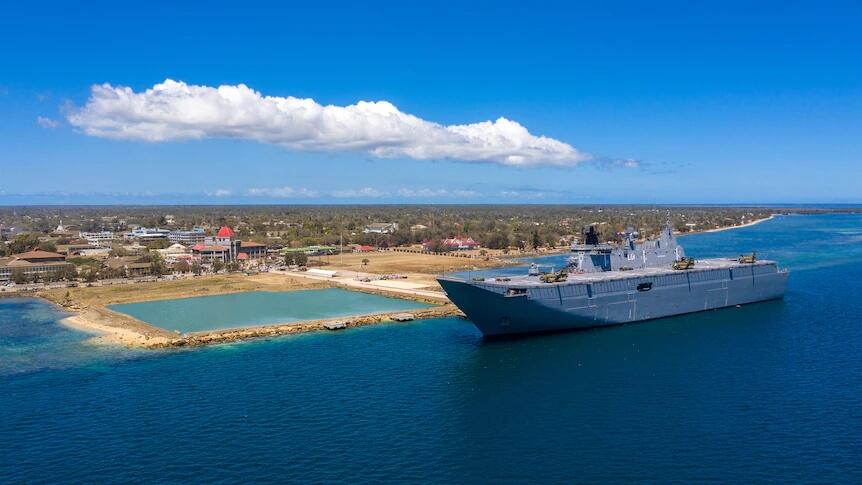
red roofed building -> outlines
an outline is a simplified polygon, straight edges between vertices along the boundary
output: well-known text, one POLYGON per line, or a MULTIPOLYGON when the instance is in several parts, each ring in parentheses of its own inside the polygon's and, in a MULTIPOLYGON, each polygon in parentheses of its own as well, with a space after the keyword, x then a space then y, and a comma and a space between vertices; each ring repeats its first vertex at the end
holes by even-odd
POLYGON ((219 230, 216 235, 217 240, 221 239, 225 239, 229 241, 235 237, 235 233, 230 227, 226 226, 222 226, 219 230))
POLYGON ((23 260, 32 263, 59 262, 65 261, 65 256, 57 253, 42 251, 37 248, 31 251, 14 255, 14 258, 18 260, 23 260))
POLYGON ((267 247, 265 244, 249 241, 241 241, 240 246, 240 250, 239 255, 245 255, 248 257, 245 259, 261 259, 266 257, 267 251, 267 247))
MULTIPOLYGON (((468 250, 477 248, 481 245, 471 237, 461 238, 463 237, 456 237, 454 238, 449 238, 441 240, 441 245, 453 250, 468 250)), ((422 243, 424 249, 427 251, 432 249, 433 242, 427 240, 422 243)))
POLYGON ((192 247, 192 253, 200 258, 201 261, 205 263, 211 263, 215 261, 227 262, 231 260, 230 249, 228 246, 199 244, 192 247))
POLYGON ((197 244, 191 247, 193 253, 199 257, 201 261, 211 263, 215 261, 229 262, 234 261, 247 261, 251 260, 264 259, 267 253, 267 247, 265 244, 248 241, 242 241, 237 239, 234 231, 229 226, 222 226, 217 233, 215 237, 203 244, 197 244))
POLYGON ((43 251, 37 248, 31 251, 14 255, 12 257, 0 258, 0 281, 4 282, 13 279, 13 273, 17 271, 22 273, 28 278, 44 277, 50 273, 57 273, 73 265, 65 261, 65 256, 56 253, 43 251))

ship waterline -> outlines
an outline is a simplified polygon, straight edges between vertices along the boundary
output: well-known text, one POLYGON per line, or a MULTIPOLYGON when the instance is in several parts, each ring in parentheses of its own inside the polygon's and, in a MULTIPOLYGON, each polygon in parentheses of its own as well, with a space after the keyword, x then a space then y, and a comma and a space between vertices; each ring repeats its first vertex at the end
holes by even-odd
POLYGON ((704 270, 675 274, 660 274, 592 283, 585 282, 562 285, 526 287, 526 293, 515 296, 505 294, 511 288, 502 284, 470 282, 460 279, 441 277, 439 281, 449 297, 479 329, 486 336, 562 330, 621 324, 782 298, 785 291, 788 273, 777 270, 773 262, 765 262, 754 266, 704 270))

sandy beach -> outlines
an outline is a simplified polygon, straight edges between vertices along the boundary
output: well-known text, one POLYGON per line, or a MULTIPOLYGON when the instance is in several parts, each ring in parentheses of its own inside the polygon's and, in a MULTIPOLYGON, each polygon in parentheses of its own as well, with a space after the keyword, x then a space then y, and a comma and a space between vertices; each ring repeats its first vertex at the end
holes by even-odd
POLYGON ((61 320, 61 324, 84 332, 97 334, 88 341, 95 344, 119 345, 127 347, 153 347, 166 345, 177 336, 165 330, 138 322, 120 322, 122 315, 117 315, 110 318, 106 318, 95 311, 89 311, 76 314, 61 320))
POLYGON ((700 232, 708 233, 719 232, 753 226, 758 224, 772 219, 777 216, 774 214, 768 217, 757 219, 744 224, 723 227, 705 230, 700 232))

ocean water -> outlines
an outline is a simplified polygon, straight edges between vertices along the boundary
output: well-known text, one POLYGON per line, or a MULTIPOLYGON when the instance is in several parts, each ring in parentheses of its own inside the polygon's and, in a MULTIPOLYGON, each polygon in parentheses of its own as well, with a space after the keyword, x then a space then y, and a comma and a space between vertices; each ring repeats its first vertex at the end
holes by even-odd
POLYGON ((430 305, 414 301, 334 288, 283 292, 271 292, 261 291, 112 305, 108 307, 164 329, 190 332, 319 319, 363 314, 426 308, 430 305))
POLYGON ((87 335, 58 324, 58 321, 68 316, 58 308, 43 301, 29 298, 0 298, 0 400, 5 396, 5 385, 9 376, 24 375, 45 370, 61 370, 91 365, 111 364, 135 357, 142 352, 114 348, 96 348, 86 343, 87 335))
POLYGON ((699 482, 862 483, 862 246, 862 215, 785 216, 747 229, 685 237, 684 243, 694 257, 758 250, 760 256, 777 258, 792 271, 785 300, 629 325, 486 343, 468 321, 454 319, 429 320, 405 325, 384 325, 187 350, 131 353, 82 345, 87 336, 58 328, 55 309, 31 300, 0 300, 0 361, 4 362, 0 383, 0 483, 200 482, 499 483, 699 482))

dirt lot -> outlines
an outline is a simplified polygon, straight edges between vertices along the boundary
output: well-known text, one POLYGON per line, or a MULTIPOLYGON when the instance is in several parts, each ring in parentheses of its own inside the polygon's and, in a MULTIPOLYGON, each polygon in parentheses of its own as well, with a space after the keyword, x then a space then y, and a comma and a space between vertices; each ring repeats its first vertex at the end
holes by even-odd
POLYGON ((343 255, 324 256, 320 258, 314 257, 315 261, 319 259, 324 263, 328 262, 327 269, 346 269, 365 272, 383 274, 402 273, 400 274, 420 273, 426 275, 435 275, 445 272, 483 268, 497 267, 502 264, 498 261, 487 261, 480 259, 425 254, 386 251, 382 252, 356 253, 347 253, 343 255), (366 266, 362 266, 362 260, 367 258, 369 262, 366 266))

